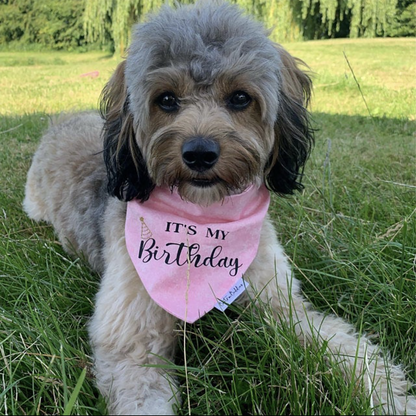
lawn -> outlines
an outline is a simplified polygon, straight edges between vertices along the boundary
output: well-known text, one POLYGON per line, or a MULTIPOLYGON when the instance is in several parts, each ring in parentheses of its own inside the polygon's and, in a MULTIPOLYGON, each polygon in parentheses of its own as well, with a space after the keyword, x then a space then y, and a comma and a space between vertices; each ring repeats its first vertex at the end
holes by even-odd
MULTIPOLYGON (((289 198, 273 198, 271 210, 279 235, 307 297, 318 309, 339 315, 366 332, 408 370, 409 378, 416 383, 416 285, 415 270, 416 248, 416 162, 415 81, 416 65, 415 42, 411 39, 346 39, 286 44, 287 50, 307 62, 313 74, 315 88, 311 110, 316 130, 316 145, 305 172, 305 191, 289 198)), ((97 108, 100 91, 120 60, 101 53, 76 54, 39 52, 23 53, 0 52, 0 59, 0 360, 0 414, 104 414, 106 405, 94 386, 86 327, 100 279, 81 260, 67 257, 49 226, 30 221, 22 211, 25 177, 33 154, 50 117, 60 113, 97 108)), ((176 364, 167 363, 180 379, 183 403, 177 408, 180 414, 277 414, 371 414, 371 404, 368 398, 343 381, 338 362, 328 359, 323 349, 300 347, 290 327, 271 321, 266 304, 264 314, 253 313, 254 306, 244 311, 232 306, 227 314, 211 313, 185 330, 178 325, 178 350, 176 364)))

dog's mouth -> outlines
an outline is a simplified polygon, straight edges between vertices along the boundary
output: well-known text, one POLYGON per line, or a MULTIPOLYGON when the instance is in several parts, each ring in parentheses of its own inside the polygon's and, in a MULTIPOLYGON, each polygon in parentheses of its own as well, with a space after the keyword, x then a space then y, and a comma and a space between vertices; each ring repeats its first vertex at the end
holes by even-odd
POLYGON ((174 185, 170 185, 172 189, 176 187, 181 198, 191 203, 203 206, 208 206, 214 203, 224 201, 224 198, 232 195, 241 193, 248 185, 242 182, 235 185, 228 182, 224 179, 214 174, 212 177, 189 177, 181 181, 177 181, 174 185))
POLYGON ((199 188, 207 188, 211 187, 215 185, 219 182, 219 179, 193 179, 189 182, 194 186, 195 186, 199 188))

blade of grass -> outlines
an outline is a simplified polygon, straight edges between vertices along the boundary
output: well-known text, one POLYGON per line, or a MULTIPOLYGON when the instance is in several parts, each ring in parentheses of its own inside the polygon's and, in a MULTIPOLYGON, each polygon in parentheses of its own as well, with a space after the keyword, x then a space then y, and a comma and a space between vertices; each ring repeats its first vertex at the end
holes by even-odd
POLYGON ((65 407, 63 414, 66 416, 71 415, 74 406, 77 399, 86 376, 86 368, 84 368, 81 373, 80 377, 79 377, 76 385, 65 407))

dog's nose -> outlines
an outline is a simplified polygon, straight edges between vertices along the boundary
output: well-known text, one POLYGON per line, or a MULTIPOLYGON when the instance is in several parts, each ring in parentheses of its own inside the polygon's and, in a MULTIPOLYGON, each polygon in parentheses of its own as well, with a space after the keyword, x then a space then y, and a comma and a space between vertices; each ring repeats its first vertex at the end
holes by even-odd
POLYGON ((200 137, 195 137, 185 142, 182 147, 182 157, 185 164, 191 169, 195 171, 202 172, 211 169, 215 165, 219 158, 220 154, 220 146, 216 141, 210 138, 200 137))

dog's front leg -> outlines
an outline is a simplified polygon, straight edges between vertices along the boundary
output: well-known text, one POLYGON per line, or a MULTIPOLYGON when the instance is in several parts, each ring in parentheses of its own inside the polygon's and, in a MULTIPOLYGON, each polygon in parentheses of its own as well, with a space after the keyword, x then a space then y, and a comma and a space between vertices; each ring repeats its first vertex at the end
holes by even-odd
POLYGON ((342 319, 333 315, 325 315, 313 309, 312 305, 304 300, 300 290, 300 284, 293 276, 287 259, 277 239, 273 226, 270 221, 266 220, 263 226, 262 235, 257 257, 247 272, 252 296, 258 296, 263 302, 271 304, 277 320, 285 320, 293 327, 301 343, 306 344, 326 342, 329 350, 329 354, 342 357, 345 377, 354 383, 360 380, 371 394, 376 411, 389 414, 416 414, 416 399, 407 393, 409 386, 404 373, 400 367, 393 364, 384 356, 380 355, 378 348, 370 342, 366 336, 362 334, 358 336, 353 326, 342 319))
POLYGON ((109 414, 173 414, 175 384, 161 368, 151 367, 155 365, 166 364, 163 360, 172 358, 175 342, 173 331, 176 320, 152 301, 143 286, 126 250, 124 239, 124 217, 123 204, 111 201, 111 208, 104 226, 106 238, 104 254, 107 263, 96 301, 95 311, 89 329, 94 354, 96 380, 98 387, 107 400, 109 414))

